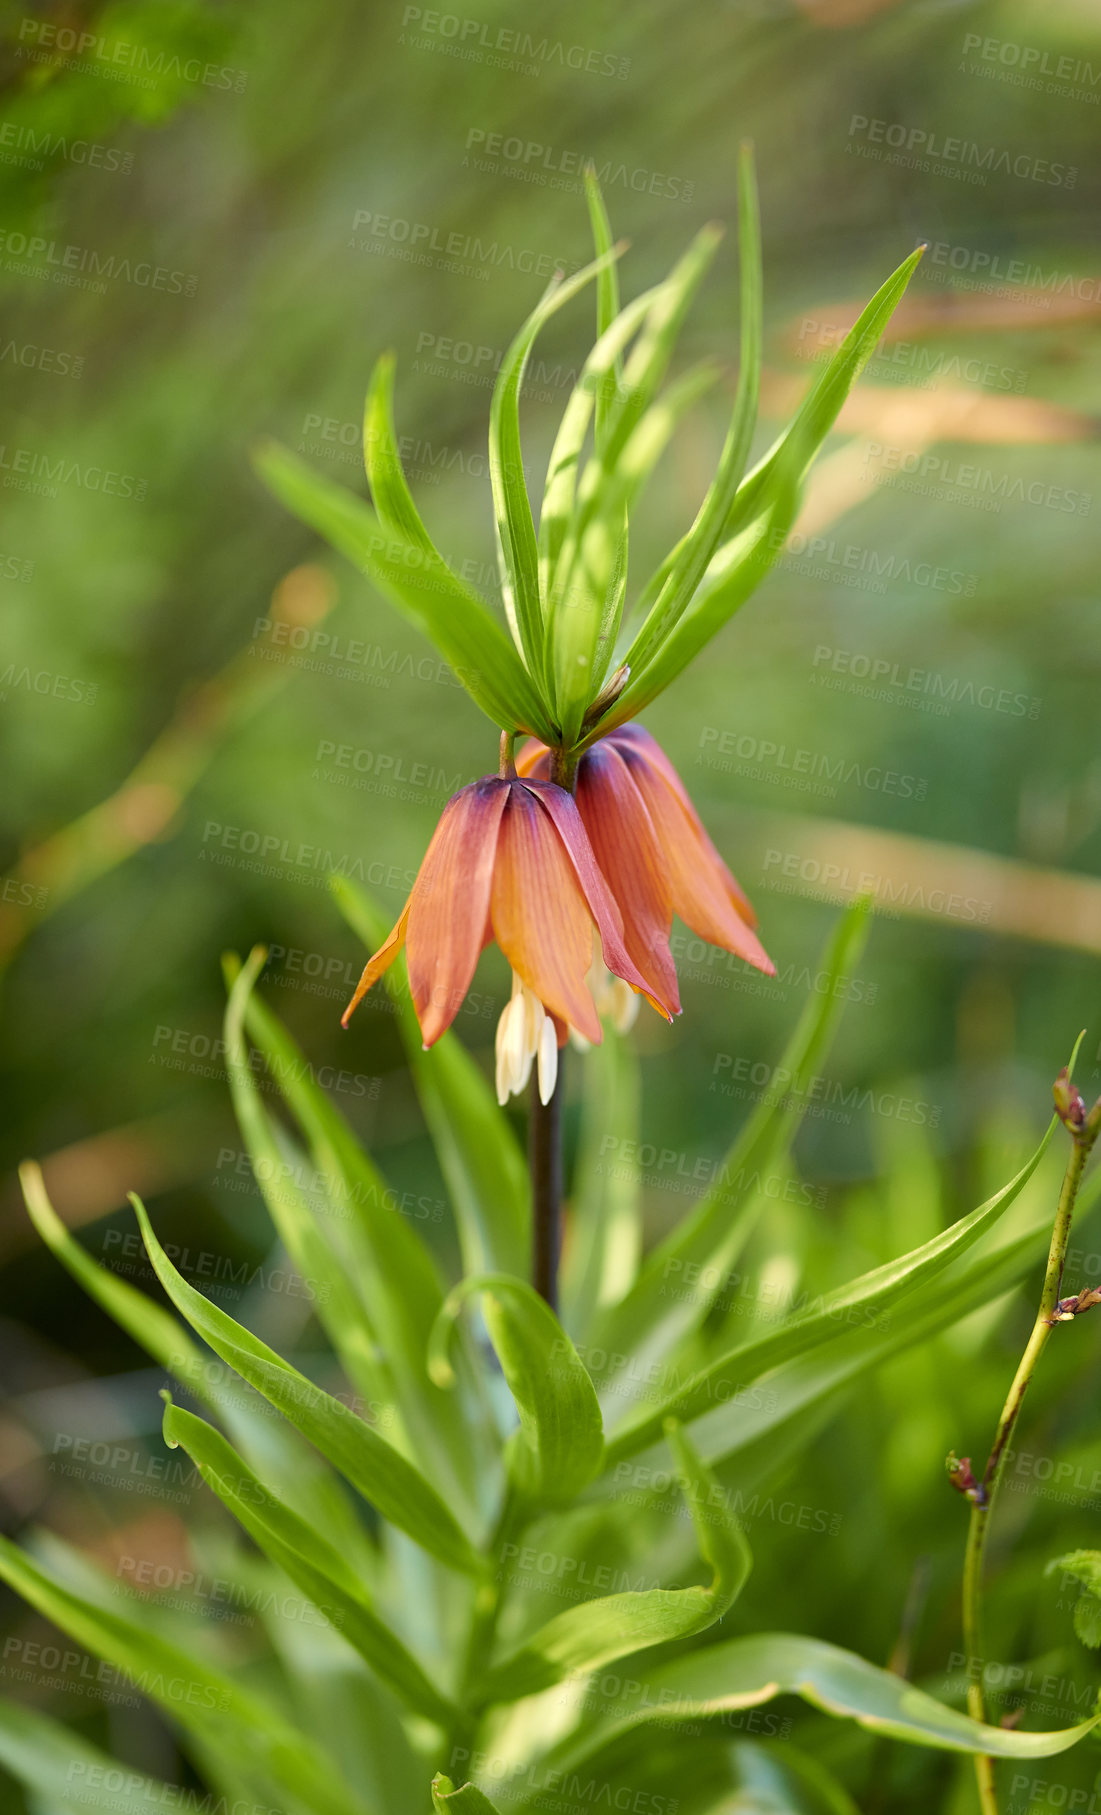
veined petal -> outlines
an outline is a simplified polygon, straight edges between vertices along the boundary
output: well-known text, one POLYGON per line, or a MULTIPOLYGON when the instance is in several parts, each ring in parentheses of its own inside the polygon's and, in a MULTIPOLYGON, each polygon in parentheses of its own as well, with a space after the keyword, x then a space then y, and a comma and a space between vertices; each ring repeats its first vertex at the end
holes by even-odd
POLYGON ((384 943, 369 960, 362 973, 352 998, 342 1016, 342 1026, 346 1028, 355 1009, 366 994, 394 960, 405 943, 410 904, 408 900, 397 922, 384 943))
POLYGON ((600 935, 604 957, 609 969, 647 996, 656 1010, 670 1020, 677 1009, 669 1005, 640 972, 625 947, 622 919, 616 902, 597 864, 575 801, 572 796, 553 784, 530 780, 521 785, 539 800, 557 829, 600 935))
POLYGON ((625 947, 654 994, 680 1012, 676 971, 669 945, 673 908, 668 866, 649 813, 623 758, 609 741, 592 747, 579 764, 576 800, 598 866, 610 888, 622 917, 625 947))
POLYGON ((500 825, 512 783, 488 776, 462 789, 447 803, 419 870, 409 901, 406 950, 411 992, 426 1048, 450 1026, 468 990, 485 937, 500 825))
POLYGON ((633 744, 625 740, 618 745, 650 813, 659 842, 668 862, 674 912, 701 938, 731 952, 768 975, 775 975, 775 968, 753 930, 744 919, 731 892, 733 880, 693 811, 685 811, 680 791, 670 786, 662 768, 648 761, 633 744))
POLYGON ((725 888, 741 918, 751 927, 757 927, 758 918, 750 902, 716 849, 701 821, 679 774, 662 748, 644 727, 636 723, 630 723, 617 729, 607 740, 635 761, 645 763, 656 776, 663 779, 680 804, 712 866, 723 878, 725 888))
POLYGON ((584 979, 591 960, 592 918, 569 855, 538 794, 529 784, 512 783, 500 826, 491 901, 494 937, 516 973, 549 1012, 580 1029, 597 1044, 601 1038, 600 1022, 584 979))

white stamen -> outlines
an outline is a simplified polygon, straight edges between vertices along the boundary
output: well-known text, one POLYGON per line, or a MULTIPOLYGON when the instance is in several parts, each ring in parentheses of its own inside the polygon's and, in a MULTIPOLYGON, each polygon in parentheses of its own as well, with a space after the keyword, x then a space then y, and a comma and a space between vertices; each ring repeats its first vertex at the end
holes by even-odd
MULTIPOLYGON (((623 1035, 630 1031, 637 1017, 640 1000, 639 994, 622 979, 614 975, 605 964, 597 932, 594 927, 593 942, 593 959, 586 976, 586 981, 600 1019, 609 1021, 617 1033, 623 1035)), ((589 1043, 571 1029, 570 1039, 579 1051, 589 1051, 589 1043)))
POLYGON ((557 1049, 553 1022, 547 1015, 542 1003, 514 972, 511 998, 500 1016, 496 1038, 496 1084, 498 1101, 503 1107, 510 1095, 517 1095, 525 1088, 530 1078, 533 1065, 538 1057, 541 1095, 545 1077, 551 1078, 543 1102, 549 1101, 557 1068, 557 1049), (544 1055, 548 1028, 554 1052, 553 1062, 544 1055))
POLYGON ((608 989, 609 1007, 606 1011, 616 1032, 621 1035, 626 1035, 634 1025, 638 1015, 641 998, 638 992, 634 990, 621 978, 612 978, 608 989))
POLYGON ((544 1105, 548 1104, 554 1092, 557 1079, 558 1063, 558 1049, 556 1032, 554 1024, 550 1017, 545 1015, 539 1038, 538 1055, 538 1083, 540 1099, 544 1105))
POLYGON ((512 1087, 511 1081, 514 1069, 512 1031, 515 1003, 514 999, 507 1004, 500 1017, 496 1035, 496 1091, 498 1103, 503 1107, 507 1101, 512 1087))

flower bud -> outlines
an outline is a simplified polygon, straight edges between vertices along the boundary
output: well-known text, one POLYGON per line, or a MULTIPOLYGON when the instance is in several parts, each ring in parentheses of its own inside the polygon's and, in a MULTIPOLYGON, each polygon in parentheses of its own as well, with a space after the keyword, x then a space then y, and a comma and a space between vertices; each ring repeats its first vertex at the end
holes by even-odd
POLYGON ((1065 1066, 1057 1076, 1053 1086, 1053 1095, 1056 1114, 1064 1124, 1073 1134, 1081 1131, 1086 1121, 1086 1107, 1082 1096, 1070 1080, 1068 1071, 1065 1066))

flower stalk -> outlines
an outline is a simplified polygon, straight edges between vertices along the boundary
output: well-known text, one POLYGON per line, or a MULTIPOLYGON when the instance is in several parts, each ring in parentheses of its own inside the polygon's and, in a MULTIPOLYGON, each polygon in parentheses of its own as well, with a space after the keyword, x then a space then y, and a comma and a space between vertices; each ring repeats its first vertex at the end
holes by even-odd
MULTIPOLYGON (((978 1722, 987 1718, 981 1666, 984 1659, 982 1594, 985 1556, 990 1520, 1014 1429, 1040 1358, 1057 1323, 1071 1321, 1078 1310, 1089 1308, 1074 1299, 1060 1300, 1059 1294, 1075 1204, 1091 1150, 1101 1129, 1101 1098, 1088 1113, 1065 1068, 1056 1080, 1053 1090, 1056 1112, 1071 1136, 1071 1147, 1058 1200, 1041 1297, 1034 1324, 1000 1416, 990 1454, 981 1478, 974 1477, 969 1458, 949 1458, 948 1470, 952 1484, 972 1502, 964 1564, 962 1592, 964 1647, 969 1660, 979 1659, 979 1674, 967 1682, 968 1713, 978 1722)), ((974 1761, 980 1806, 984 1815, 999 1815, 994 1758, 976 1754, 974 1761)))

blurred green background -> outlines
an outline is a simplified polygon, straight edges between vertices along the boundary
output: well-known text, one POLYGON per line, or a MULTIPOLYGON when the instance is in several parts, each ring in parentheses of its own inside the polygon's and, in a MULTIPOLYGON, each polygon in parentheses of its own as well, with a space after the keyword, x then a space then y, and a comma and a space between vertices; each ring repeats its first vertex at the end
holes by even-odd
MULTIPOLYGON (((267 1265, 271 1233, 232 1124, 220 1058, 221 952, 269 942, 268 995, 449 1263, 450 1219, 384 1000, 369 1001, 345 1036, 337 1018, 363 959, 326 893, 330 867, 363 878, 395 918, 446 794, 496 763, 493 733, 409 626, 274 505, 250 472, 250 444, 270 433, 355 487, 364 384, 378 351, 396 349, 398 425, 414 490, 438 544, 497 598, 484 448, 493 366, 554 268, 589 256, 580 163, 601 170, 629 297, 662 274, 703 221, 731 221, 738 140, 757 143, 766 260, 766 446, 843 325, 919 239, 931 249, 817 472, 797 539, 759 594, 649 718, 750 896, 781 976, 774 986, 681 934, 682 1020, 642 1020, 646 1209, 655 1232, 684 1211, 805 1002, 837 903, 871 880, 883 902, 827 1073, 852 1102, 808 1121, 797 1152, 809 1190, 777 1208, 746 1270, 747 1316, 768 1317, 801 1282, 817 1290, 914 1244, 1007 1178, 1044 1124, 1052 1078, 1085 1023, 1080 1080, 1098 1090, 1101 802, 1096 595, 1100 36, 1092 1, 744 0, 700 9, 568 3, 539 18, 486 0, 468 15, 397 6, 135 3, 6 10, 0 65, 0 368, 3 376, 0 719, 4 748, 0 945, 4 959, 3 1496, 10 1526, 49 1522, 101 1555, 174 1553, 180 1517, 215 1519, 203 1502, 180 1507, 151 1464, 163 1456, 155 1374, 34 1242, 10 1168, 31 1154, 94 1254, 142 1281, 125 1190, 148 1193, 160 1229, 233 1312, 308 1356, 314 1339, 304 1298, 226 1283, 241 1260, 267 1265), (102 1443, 131 1461, 61 1469, 102 1443)), ((958 1574, 966 1511, 943 1481, 946 1449, 983 1453, 1031 1313, 1037 1285, 900 1363, 783 1454, 749 1528, 758 1564, 738 1620, 815 1632, 885 1663, 905 1633, 906 1667, 940 1694, 958 1696, 958 1574)), ((1031 1468, 1001 1510, 992 1591, 991 1655, 1031 1663, 1058 1726, 1096 1673, 1043 1562, 1101 1537, 1100 1333, 1087 1320, 1052 1355, 1027 1416, 1031 1468)), ((75 1667, 42 1664, 43 1627, 11 1603, 0 1683, 166 1777, 183 1770, 159 1716, 75 1667)), ((966 1767, 842 1730, 799 1707, 792 1732, 836 1765, 867 1810, 972 1807, 966 1767)), ((721 442, 733 371, 676 438, 631 537, 643 575, 693 516, 721 442)), ((533 361, 524 419, 535 483, 593 325, 584 299, 555 318, 533 361)), ((679 353, 736 358, 736 268, 729 234, 679 353)), ((1021 1808, 1094 1784, 1100 1755, 1088 1745, 1013 1784, 1021 1808)), ((457 1027, 487 1062, 508 973, 489 953, 457 1027)), ((1101 1276, 1101 1235, 1085 1227, 1075 1285, 1101 1276)))

